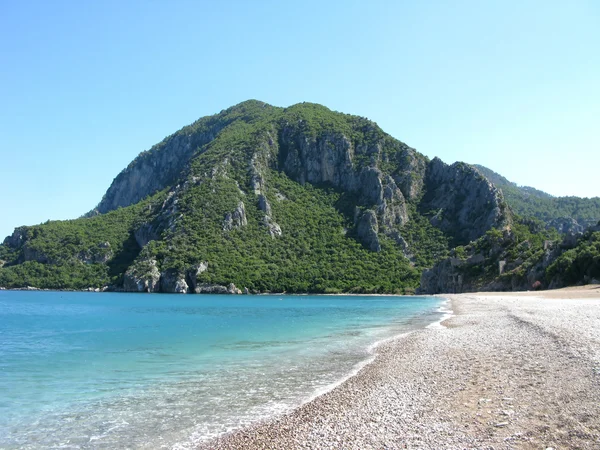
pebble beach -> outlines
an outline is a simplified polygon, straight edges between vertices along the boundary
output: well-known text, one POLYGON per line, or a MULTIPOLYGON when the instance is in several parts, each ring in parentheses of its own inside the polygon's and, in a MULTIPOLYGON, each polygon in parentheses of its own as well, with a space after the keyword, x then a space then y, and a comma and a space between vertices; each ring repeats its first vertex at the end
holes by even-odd
POLYGON ((510 293, 485 293, 446 295, 453 315, 440 324, 387 341, 378 347, 375 359, 356 374, 329 392, 276 419, 258 424, 205 443, 199 448, 222 449, 387 449, 420 448, 527 449, 600 448, 600 285, 544 292, 510 293))

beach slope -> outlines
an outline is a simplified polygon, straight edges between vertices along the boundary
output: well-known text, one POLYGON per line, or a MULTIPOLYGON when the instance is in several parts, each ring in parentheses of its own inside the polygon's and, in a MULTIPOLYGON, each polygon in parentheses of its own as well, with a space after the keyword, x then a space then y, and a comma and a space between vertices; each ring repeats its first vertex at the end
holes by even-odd
POLYGON ((280 418, 248 428, 207 443, 205 448, 267 448, 272 449, 311 448, 342 448, 347 449, 394 448, 600 448, 600 286, 589 286, 584 288, 532 293, 489 293, 448 295, 455 315, 438 327, 432 327, 387 342, 379 347, 374 361, 338 387, 280 418))

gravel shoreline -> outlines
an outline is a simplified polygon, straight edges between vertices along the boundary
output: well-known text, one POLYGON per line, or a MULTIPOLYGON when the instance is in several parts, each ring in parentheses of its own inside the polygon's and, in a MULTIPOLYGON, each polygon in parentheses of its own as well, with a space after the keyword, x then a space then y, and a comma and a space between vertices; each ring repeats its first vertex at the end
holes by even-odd
POLYGON ((253 426, 208 442, 198 448, 223 449, 262 449, 329 448, 336 449, 457 448, 508 449, 571 448, 600 449, 600 288, 593 291, 558 291, 551 294, 565 299, 540 298, 530 294, 472 294, 448 295, 455 315, 444 322, 444 326, 420 330, 407 336, 388 341, 378 347, 376 359, 338 387, 280 418, 253 426))

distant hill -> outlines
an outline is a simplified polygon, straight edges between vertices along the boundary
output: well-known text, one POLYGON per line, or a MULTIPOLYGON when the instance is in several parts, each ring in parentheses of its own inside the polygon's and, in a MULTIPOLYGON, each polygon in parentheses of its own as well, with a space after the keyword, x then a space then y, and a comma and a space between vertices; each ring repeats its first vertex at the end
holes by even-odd
POLYGON ((479 171, 491 182, 502 191, 507 202, 513 211, 522 217, 534 217, 544 222, 547 226, 552 227, 563 233, 572 232, 582 232, 590 226, 597 224, 600 219, 600 197, 584 198, 571 196, 563 197, 556 197, 532 187, 520 186, 488 168, 480 165, 472 165, 479 171))

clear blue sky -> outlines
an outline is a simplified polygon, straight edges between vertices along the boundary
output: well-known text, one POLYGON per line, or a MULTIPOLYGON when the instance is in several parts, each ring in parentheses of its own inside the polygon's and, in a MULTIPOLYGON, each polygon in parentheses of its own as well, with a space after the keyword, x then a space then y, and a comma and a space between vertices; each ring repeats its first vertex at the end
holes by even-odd
POLYGON ((437 156, 450 163, 458 160, 486 165, 519 184, 530 185, 556 195, 600 196, 600 3, 596 1, 350 1, 130 1, 0 1, 0 237, 9 234, 15 226, 76 217, 95 207, 112 180, 136 155, 193 120, 253 97, 281 107, 306 100, 375 120, 386 131, 430 157, 437 156))

